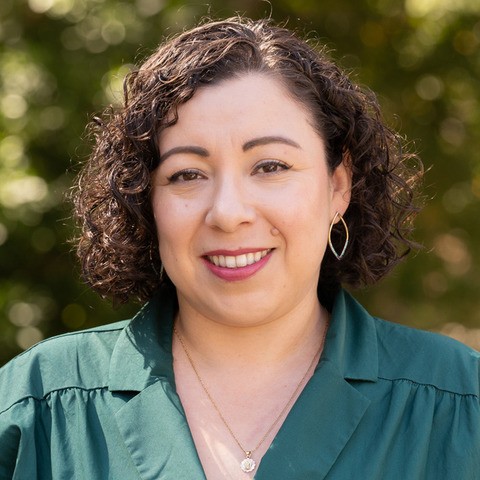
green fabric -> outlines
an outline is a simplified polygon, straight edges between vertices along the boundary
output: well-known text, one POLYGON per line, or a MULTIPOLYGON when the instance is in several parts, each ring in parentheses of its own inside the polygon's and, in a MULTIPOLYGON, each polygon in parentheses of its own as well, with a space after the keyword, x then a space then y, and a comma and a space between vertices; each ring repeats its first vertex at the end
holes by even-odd
MULTIPOLYGON (((478 480, 480 476, 479 354, 448 338, 411 329, 373 318, 344 291, 336 297, 325 348, 315 373, 296 402, 260 465, 255 478, 259 480, 307 479, 412 480, 478 480)), ((19 356, 0 370, 0 479, 143 479, 200 480, 205 478, 174 383, 171 347, 174 301, 159 297, 145 306, 133 320, 46 340, 19 356)))

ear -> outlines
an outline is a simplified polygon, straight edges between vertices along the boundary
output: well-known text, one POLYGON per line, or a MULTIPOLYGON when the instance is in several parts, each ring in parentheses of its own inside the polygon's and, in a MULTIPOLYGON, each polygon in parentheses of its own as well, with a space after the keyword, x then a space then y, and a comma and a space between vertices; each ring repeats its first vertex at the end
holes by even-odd
POLYGON ((348 151, 344 153, 342 161, 331 174, 331 182, 332 196, 330 218, 334 218, 336 211, 343 216, 349 205, 351 197, 352 180, 351 159, 349 152, 348 151))

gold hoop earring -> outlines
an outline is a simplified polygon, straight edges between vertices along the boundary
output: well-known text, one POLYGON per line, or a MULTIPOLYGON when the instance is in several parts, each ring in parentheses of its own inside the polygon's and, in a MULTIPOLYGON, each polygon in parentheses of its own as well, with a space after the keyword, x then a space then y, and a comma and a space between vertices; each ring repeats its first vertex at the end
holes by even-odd
POLYGON ((328 237, 328 243, 331 250, 335 257, 340 260, 344 257, 349 241, 349 232, 348 227, 342 215, 337 211, 330 225, 328 237), (342 250, 340 254, 338 253, 333 245, 331 236, 332 234, 333 226, 335 225, 337 217, 339 217, 341 222, 342 222, 344 227, 346 236, 344 245, 342 250))

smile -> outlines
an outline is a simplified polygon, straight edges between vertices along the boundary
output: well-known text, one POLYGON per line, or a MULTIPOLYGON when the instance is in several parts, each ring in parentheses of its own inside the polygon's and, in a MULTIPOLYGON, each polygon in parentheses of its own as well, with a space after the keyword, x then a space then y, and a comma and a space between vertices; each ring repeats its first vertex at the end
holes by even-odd
POLYGON ((228 268, 232 269, 237 268, 245 267, 257 263, 269 253, 272 249, 261 250, 263 251, 252 252, 248 253, 234 256, 218 255, 209 256, 205 257, 212 263, 216 266, 228 268))

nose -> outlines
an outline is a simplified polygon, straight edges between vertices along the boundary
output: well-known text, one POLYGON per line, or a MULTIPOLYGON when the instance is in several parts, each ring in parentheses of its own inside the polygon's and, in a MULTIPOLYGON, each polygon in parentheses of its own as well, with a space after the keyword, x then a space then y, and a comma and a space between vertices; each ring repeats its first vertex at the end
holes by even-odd
POLYGON ((210 205, 206 217, 206 224, 211 227, 219 229, 225 232, 234 232, 239 226, 251 223, 255 220, 256 215, 256 211, 251 200, 251 196, 247 191, 241 180, 237 178, 233 178, 220 181, 216 184, 212 196, 210 205))

